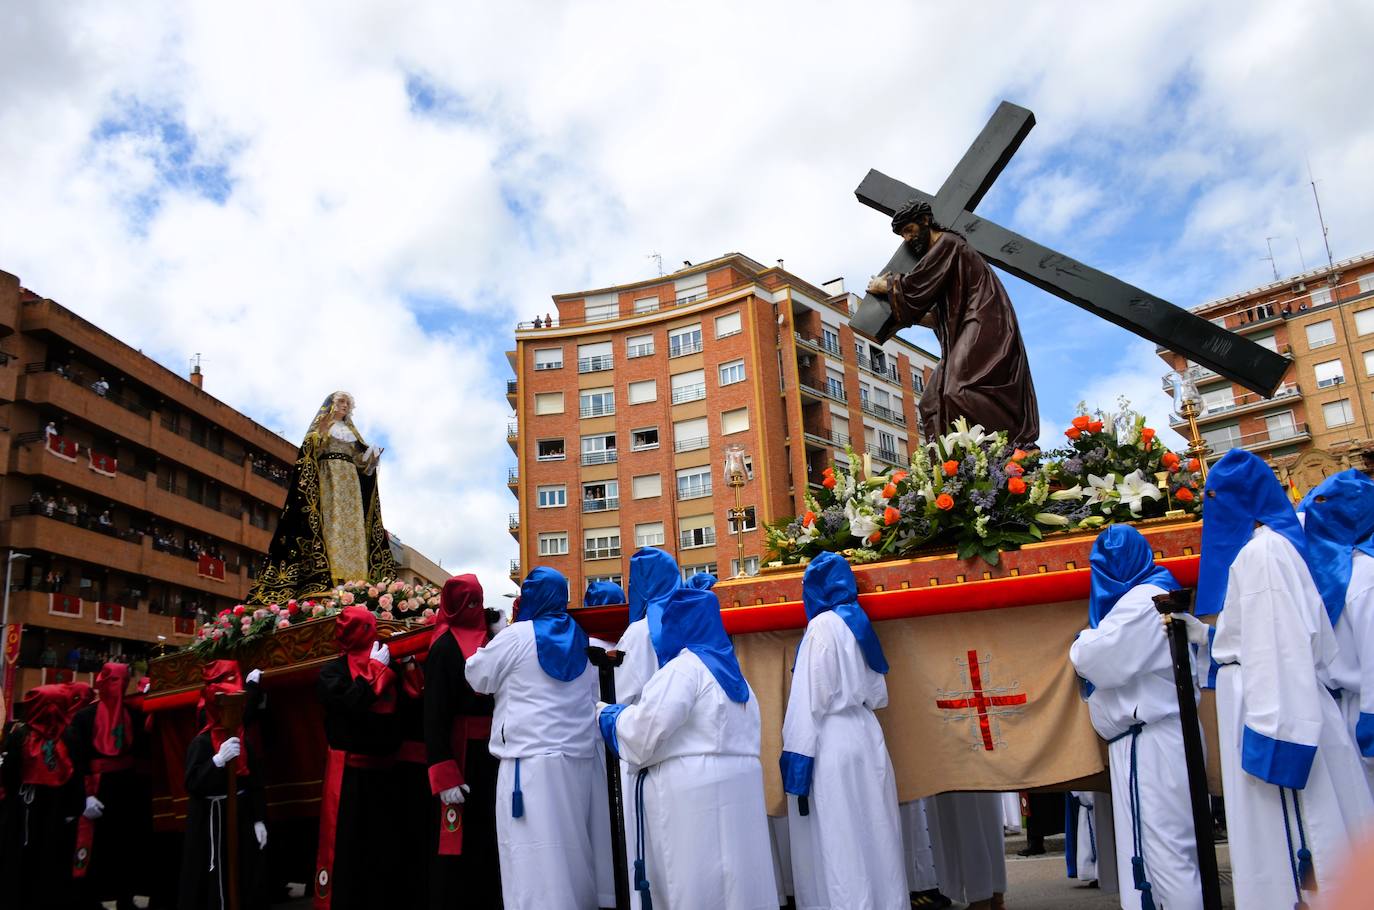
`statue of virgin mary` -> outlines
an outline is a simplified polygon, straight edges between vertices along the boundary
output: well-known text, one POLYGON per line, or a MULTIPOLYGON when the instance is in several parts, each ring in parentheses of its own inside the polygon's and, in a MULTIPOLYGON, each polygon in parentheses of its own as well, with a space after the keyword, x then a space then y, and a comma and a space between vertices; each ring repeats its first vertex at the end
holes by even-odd
POLYGON ((366 444, 351 420, 354 404, 352 396, 342 391, 330 394, 318 410, 301 445, 289 481, 287 499, 269 549, 266 566, 258 576, 247 600, 253 604, 281 603, 320 595, 347 581, 379 581, 394 577, 397 570, 382 521, 375 471, 382 450, 366 444))

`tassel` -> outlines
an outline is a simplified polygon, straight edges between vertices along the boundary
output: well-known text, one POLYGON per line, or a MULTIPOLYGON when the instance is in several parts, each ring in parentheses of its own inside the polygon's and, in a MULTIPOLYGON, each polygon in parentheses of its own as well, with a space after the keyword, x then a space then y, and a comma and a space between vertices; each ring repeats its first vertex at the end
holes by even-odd
POLYGON ((645 910, 652 910, 652 903, 650 893, 650 885, 647 879, 644 859, 635 859, 634 866, 635 890, 641 893, 641 907, 645 910))
POLYGON ((1151 885, 1146 881, 1140 888, 1140 904, 1141 910, 1155 910, 1155 905, 1153 901, 1151 885))
POLYGON ((1139 891, 1148 887, 1148 882, 1145 875, 1144 862, 1142 857, 1137 856, 1132 858, 1131 862, 1135 889, 1139 891))
POLYGON ((523 794, 520 781, 520 758, 515 759, 515 779, 512 794, 512 818, 522 818, 525 813, 523 794))
POLYGON ((798 810, 800 816, 809 816, 809 798, 806 796, 798 796, 798 810))
POLYGON ((1298 850, 1298 867, 1301 886, 1303 890, 1314 893, 1318 891, 1313 860, 1310 850, 1304 847, 1298 850))

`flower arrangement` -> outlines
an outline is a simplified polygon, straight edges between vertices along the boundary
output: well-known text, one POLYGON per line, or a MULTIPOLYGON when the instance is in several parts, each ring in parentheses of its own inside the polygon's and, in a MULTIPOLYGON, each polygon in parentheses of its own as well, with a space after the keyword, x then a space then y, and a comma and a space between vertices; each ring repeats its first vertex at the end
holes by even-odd
POLYGON ((215 619, 202 625, 189 649, 210 658, 225 654, 248 642, 305 621, 338 614, 345 606, 364 606, 385 621, 397 619, 422 624, 433 624, 440 593, 434 585, 422 584, 413 585, 399 580, 388 579, 378 582, 350 581, 318 598, 263 606, 238 605, 222 610, 215 619))
POLYGON ((1067 434, 1071 447, 1048 453, 1016 449, 1002 432, 989 434, 960 418, 945 435, 914 449, 909 468, 873 473, 870 462, 846 448, 850 470, 826 467, 819 493, 807 493, 805 513, 768 527, 766 534, 772 560, 794 565, 825 551, 838 551, 857 564, 933 547, 953 548, 960 559, 976 557, 997 566, 1001 553, 1042 538, 1049 531, 1096 527, 1108 522, 1161 516, 1172 505, 1191 513, 1200 510, 1195 474, 1198 466, 1165 449, 1141 416, 1124 407, 1120 415, 1080 414, 1067 434), (1162 472, 1169 475, 1170 497, 1166 498, 1153 476, 1162 472))

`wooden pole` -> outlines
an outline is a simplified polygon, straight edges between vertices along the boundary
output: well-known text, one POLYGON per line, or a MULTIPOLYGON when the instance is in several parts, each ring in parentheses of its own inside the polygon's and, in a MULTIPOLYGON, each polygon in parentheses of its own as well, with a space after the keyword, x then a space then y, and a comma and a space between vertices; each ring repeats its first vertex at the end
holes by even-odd
MULTIPOLYGON (((222 840, 225 846, 224 861, 228 884, 228 910, 240 910, 239 877, 239 860, 238 785, 237 778, 240 759, 236 757, 227 762, 225 768, 227 776, 224 834, 222 840)), ((218 693, 217 701, 221 709, 221 720, 225 730, 237 730, 241 725, 247 699, 247 692, 218 693)), ((240 739, 241 754, 247 745, 240 739)))
MULTIPOLYGON (((611 828, 614 882, 616 910, 629 910, 631 892, 629 878, 627 847, 627 837, 624 821, 624 800, 619 757, 606 745, 605 754, 611 828)), ((586 650, 590 662, 599 670, 600 694, 601 700, 610 704, 616 702, 614 670, 623 662, 624 652, 609 651, 590 645, 586 650)))

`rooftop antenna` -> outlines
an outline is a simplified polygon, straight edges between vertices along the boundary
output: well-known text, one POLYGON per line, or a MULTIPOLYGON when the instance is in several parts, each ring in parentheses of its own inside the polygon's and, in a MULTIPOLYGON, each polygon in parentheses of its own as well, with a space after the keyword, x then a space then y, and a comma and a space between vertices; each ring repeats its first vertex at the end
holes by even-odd
POLYGON ((662 256, 656 252, 648 254, 647 258, 653 260, 656 265, 658 276, 660 277, 664 276, 662 256))
POLYGON ((1266 237, 1266 244, 1268 251, 1268 257, 1262 257, 1262 261, 1269 261, 1272 269, 1275 282, 1280 280, 1279 274, 1273 254, 1271 241, 1276 238, 1270 237, 1266 237))
POLYGON ((1334 261, 1329 243, 1329 230, 1325 224, 1316 183, 1311 171, 1310 159, 1307 159, 1307 166, 1309 173, 1309 181, 1313 191, 1318 216, 1328 261, 1329 271, 1332 273, 1330 277, 1334 280, 1334 261))
POLYGON ((1303 272, 1307 272, 1305 261, 1305 257, 1302 248, 1300 238, 1295 238, 1295 242, 1297 246, 1300 260, 1301 268, 1303 272))

